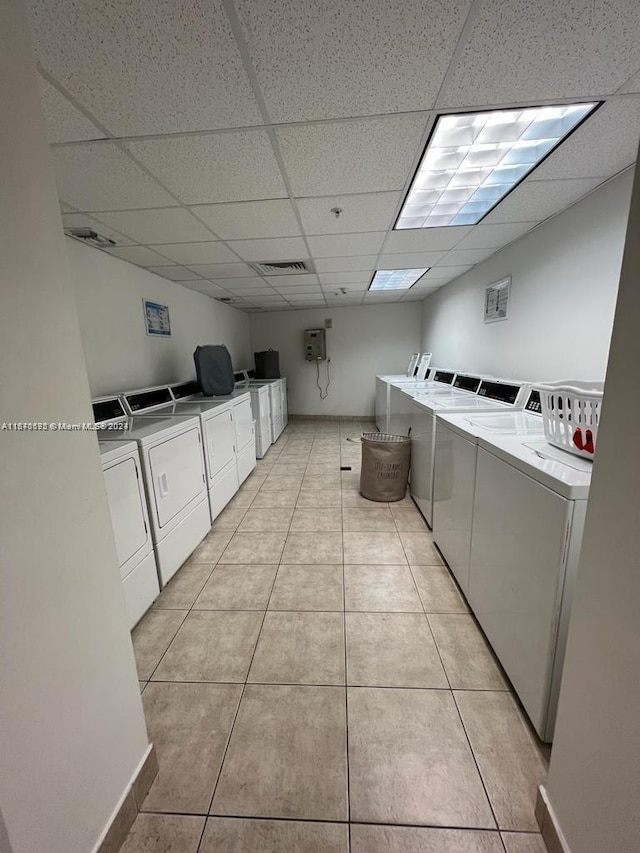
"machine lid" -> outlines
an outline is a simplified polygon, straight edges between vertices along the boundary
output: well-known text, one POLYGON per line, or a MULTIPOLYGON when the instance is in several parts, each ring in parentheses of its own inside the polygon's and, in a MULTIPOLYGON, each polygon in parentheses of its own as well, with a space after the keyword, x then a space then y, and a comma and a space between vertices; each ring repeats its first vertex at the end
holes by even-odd
POLYGON ((128 393, 123 395, 126 404, 131 414, 135 414, 150 410, 172 403, 173 399, 169 386, 145 391, 128 393))
POLYGON ((172 395, 175 400, 183 399, 188 397, 192 397, 202 393, 200 385, 197 379, 175 385, 169 387, 172 395))
POLYGON ((137 457, 138 451, 136 442, 129 439, 117 440, 111 441, 99 439, 99 451, 101 455, 102 464, 106 465, 125 457, 132 455, 137 457))
POLYGON ((104 423, 117 420, 123 420, 126 416, 125 411, 118 397, 111 397, 93 401, 92 404, 94 419, 95 423, 104 423))
POLYGON ((492 400, 509 405, 515 405, 519 394, 522 387, 522 383, 501 382, 488 379, 483 379, 477 392, 478 396, 487 399, 492 400))
POLYGON ((478 443, 481 447, 567 499, 580 500, 587 499, 591 480, 592 462, 552 446, 542 438, 533 440, 511 435, 512 436, 493 436, 486 438, 479 436, 478 443))
POLYGON ((481 377, 477 376, 461 374, 457 374, 453 383, 453 387, 457 388, 457 389, 470 392, 475 394, 478 390, 481 382, 481 377))

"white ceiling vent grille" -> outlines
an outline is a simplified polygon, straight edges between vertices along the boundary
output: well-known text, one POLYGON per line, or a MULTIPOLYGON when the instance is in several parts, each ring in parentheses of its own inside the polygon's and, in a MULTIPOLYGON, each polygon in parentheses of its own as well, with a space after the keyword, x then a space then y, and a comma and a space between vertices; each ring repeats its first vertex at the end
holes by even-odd
POLYGON ((315 272, 312 262, 308 260, 296 260, 292 261, 272 261, 258 262, 250 264, 255 271, 264 276, 281 275, 292 275, 310 273, 315 272))
POLYGON ((507 319, 510 290, 511 278, 508 277, 487 287, 485 295, 484 316, 484 323, 490 323, 507 319))

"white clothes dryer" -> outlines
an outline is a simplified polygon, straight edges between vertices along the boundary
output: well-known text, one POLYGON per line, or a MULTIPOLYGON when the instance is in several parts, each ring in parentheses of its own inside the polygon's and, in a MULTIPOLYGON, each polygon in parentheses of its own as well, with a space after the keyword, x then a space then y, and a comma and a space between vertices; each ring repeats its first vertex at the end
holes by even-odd
POLYGON ((141 462, 149 515, 160 584, 162 588, 200 543, 209 531, 211 524, 206 485, 200 425, 197 417, 174 418, 164 417, 128 417, 120 400, 116 396, 93 400, 94 417, 96 424, 125 423, 128 429, 123 433, 104 430, 99 434, 102 441, 122 440, 123 436, 137 444, 141 462))
POLYGON ((102 467, 114 536, 129 627, 133 628, 152 604, 159 593, 158 574, 151 533, 138 448, 134 441, 120 440, 100 440, 99 445, 102 467))

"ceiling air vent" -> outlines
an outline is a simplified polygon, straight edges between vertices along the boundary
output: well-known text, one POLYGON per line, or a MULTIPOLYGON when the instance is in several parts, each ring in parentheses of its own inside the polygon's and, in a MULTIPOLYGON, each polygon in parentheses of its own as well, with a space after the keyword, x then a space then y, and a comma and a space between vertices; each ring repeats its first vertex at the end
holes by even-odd
POLYGON ((310 260, 299 260, 295 261, 275 261, 257 262, 249 265, 262 276, 282 275, 292 275, 308 273, 314 273, 315 271, 310 260))
POLYGON ((100 234, 88 227, 72 227, 64 229, 64 233, 89 245, 100 248, 108 248, 116 245, 115 241, 100 234))

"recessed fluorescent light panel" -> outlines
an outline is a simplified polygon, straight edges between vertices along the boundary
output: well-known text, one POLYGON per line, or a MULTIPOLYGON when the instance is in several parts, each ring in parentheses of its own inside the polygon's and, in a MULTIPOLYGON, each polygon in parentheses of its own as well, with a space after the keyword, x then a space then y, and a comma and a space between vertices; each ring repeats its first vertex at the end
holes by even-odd
POLYGON ((446 115, 439 116, 433 132, 395 225, 395 229, 408 229, 477 224, 511 190, 581 123, 600 104, 580 104, 446 115))
POLYGON ((369 291, 380 291, 407 290, 414 284, 427 272, 429 268, 415 268, 413 269, 385 270, 380 270, 376 271, 369 286, 369 291))

